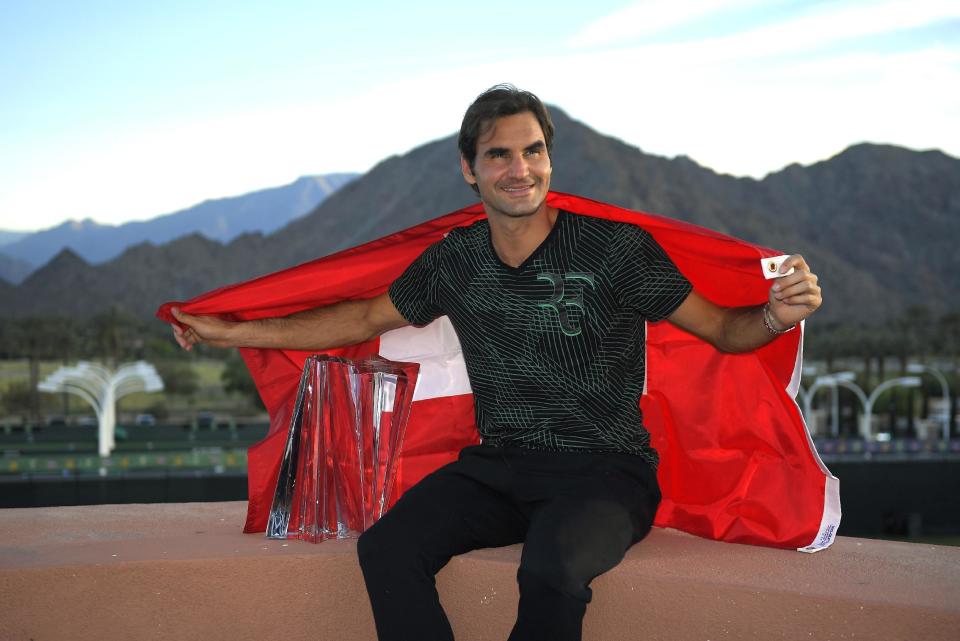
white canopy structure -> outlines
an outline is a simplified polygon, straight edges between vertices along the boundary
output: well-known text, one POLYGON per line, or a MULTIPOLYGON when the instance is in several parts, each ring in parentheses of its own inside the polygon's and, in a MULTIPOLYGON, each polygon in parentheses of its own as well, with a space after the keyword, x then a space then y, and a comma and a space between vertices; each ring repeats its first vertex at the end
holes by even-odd
POLYGON ((38 390, 51 393, 71 393, 84 399, 94 408, 98 421, 98 449, 100 457, 108 457, 115 446, 116 414, 116 402, 122 397, 135 392, 155 392, 164 390, 163 382, 153 365, 144 361, 125 364, 113 372, 100 364, 81 360, 76 366, 63 366, 37 385, 38 390))

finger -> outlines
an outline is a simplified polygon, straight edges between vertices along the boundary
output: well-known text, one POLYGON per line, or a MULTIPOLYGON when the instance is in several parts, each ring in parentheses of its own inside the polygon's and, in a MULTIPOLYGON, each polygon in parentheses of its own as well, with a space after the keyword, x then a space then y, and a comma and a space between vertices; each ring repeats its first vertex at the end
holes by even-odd
POLYGON ((782 301, 794 296, 812 293, 819 293, 819 288, 813 280, 803 280, 785 287, 774 288, 774 299, 782 301))
POLYGON ((186 325, 185 321, 183 319, 183 312, 181 312, 179 308, 173 307, 170 310, 171 314, 174 318, 174 321, 170 324, 174 327, 175 333, 178 329, 180 331, 181 335, 186 325))
POLYGON ((800 305, 809 307, 815 309, 821 305, 822 301, 822 296, 817 292, 796 294, 775 302, 785 307, 794 307, 800 305))
POLYGON ((822 299, 818 296, 810 294, 811 295, 801 295, 795 296, 780 302, 789 307, 805 307, 811 310, 816 310, 822 303, 822 299))
POLYGON ((801 282, 805 282, 807 275, 803 272, 795 272, 795 273, 777 278, 771 287, 772 292, 781 292, 792 287, 801 282))
POLYGON ((189 351, 191 347, 189 342, 184 335, 182 331, 178 331, 178 328, 174 327, 174 336, 176 341, 181 348, 189 351))
POLYGON ((805 287, 801 284, 783 292, 774 294, 774 304, 794 305, 799 304, 813 304, 818 307, 823 296, 820 288, 815 285, 809 288, 805 287))
POLYGON ((776 278, 775 283, 783 285, 784 284, 790 284, 804 280, 810 280, 817 281, 819 277, 804 266, 791 273, 776 278))
POLYGON ((175 319, 180 323, 186 325, 193 325, 198 319, 198 317, 184 312, 179 308, 175 307, 171 308, 171 312, 175 319))
POLYGON ((807 281, 802 281, 785 287, 783 286, 771 288, 770 297, 771 301, 783 301, 790 297, 803 294, 814 291, 814 289, 807 281))
POLYGON ((788 257, 781 265, 778 273, 785 274, 791 270, 789 269, 794 269, 797 271, 809 271, 809 268, 803 256, 798 254, 793 254, 788 257))

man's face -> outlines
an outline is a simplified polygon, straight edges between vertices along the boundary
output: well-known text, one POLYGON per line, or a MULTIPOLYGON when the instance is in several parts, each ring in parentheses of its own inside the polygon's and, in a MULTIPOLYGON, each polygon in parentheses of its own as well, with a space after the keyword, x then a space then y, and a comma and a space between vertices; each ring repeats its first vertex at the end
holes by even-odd
POLYGON ((483 202, 489 215, 501 214, 513 218, 531 216, 544 207, 552 169, 542 130, 536 117, 530 111, 513 115, 501 117, 478 139, 476 156, 472 172, 467 160, 461 157, 462 172, 468 183, 477 185, 483 202))

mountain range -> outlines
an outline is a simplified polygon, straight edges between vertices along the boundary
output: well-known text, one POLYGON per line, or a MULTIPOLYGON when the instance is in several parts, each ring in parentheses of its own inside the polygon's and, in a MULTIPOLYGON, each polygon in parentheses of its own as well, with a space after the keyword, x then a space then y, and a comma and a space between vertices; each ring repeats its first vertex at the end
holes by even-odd
POLYGON ((89 219, 79 221, 71 220, 49 229, 33 233, 0 232, 0 277, 14 284, 19 283, 36 268, 46 263, 62 249, 68 248, 89 263, 101 263, 116 257, 128 247, 145 241, 160 244, 190 233, 198 233, 225 244, 243 233, 254 232, 271 233, 293 220, 311 211, 330 194, 357 177, 357 174, 343 173, 302 177, 290 184, 261 190, 238 196, 209 200, 186 209, 144 221, 131 222, 117 226, 99 224, 89 219))
MULTIPOLYGON (((653 155, 593 130, 553 108, 557 132, 553 153, 553 188, 631 208, 674 217, 788 253, 801 252, 821 278, 825 303, 812 322, 850 321, 876 323, 901 314, 909 305, 924 304, 937 314, 955 308, 960 286, 960 254, 954 246, 960 235, 960 161, 939 151, 915 151, 889 145, 858 144, 827 160, 807 166, 791 165, 760 180, 719 174, 685 157, 666 158, 653 155)), ((88 317, 108 305, 119 305, 139 316, 149 316, 163 301, 187 299, 204 291, 290 266, 397 231, 474 202, 476 197, 461 177, 454 136, 422 145, 404 155, 387 158, 361 177, 344 185, 310 212, 270 234, 244 233, 223 244, 197 233, 160 245, 148 241, 127 248, 121 255, 100 265, 92 265, 75 252, 64 251, 15 287, 0 287, 0 314, 7 316, 58 312, 88 317)))
POLYGON ((10 244, 30 234, 31 232, 10 231, 6 230, 0 230, 0 247, 10 244))

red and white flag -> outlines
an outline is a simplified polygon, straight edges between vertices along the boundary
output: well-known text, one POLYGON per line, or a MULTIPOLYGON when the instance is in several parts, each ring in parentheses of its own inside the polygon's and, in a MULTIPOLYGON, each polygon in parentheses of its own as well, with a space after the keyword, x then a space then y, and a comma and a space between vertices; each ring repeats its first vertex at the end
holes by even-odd
MULTIPOLYGON (((641 404, 645 424, 661 457, 658 475, 663 498, 654 523, 712 539, 815 551, 832 544, 840 519, 839 483, 820 460, 795 401, 801 373, 803 328, 783 335, 762 348, 746 354, 725 354, 666 321, 647 325, 647 381, 641 404)), ((247 282, 218 289, 185 302, 165 303, 156 314, 171 323, 170 307, 178 306, 190 314, 217 314, 237 321, 279 316, 348 299, 368 298, 382 293, 420 253, 455 227, 468 225, 485 217, 481 203, 363 245, 247 282)), ((400 460, 395 498, 432 470, 454 459, 461 448, 479 441, 474 422, 472 396, 457 336, 445 316, 422 328, 407 327, 385 333, 379 339, 327 352, 355 359, 377 354, 392 360, 420 362, 421 368, 400 460)), ((566 194, 550 192, 547 203, 570 212, 639 225, 651 233, 701 295, 724 307, 765 303, 770 284, 762 274, 761 259, 781 254, 688 223, 620 208, 566 194)), ((269 436, 249 449, 248 464, 249 501, 245 532, 264 532, 306 351, 240 349, 271 417, 269 436)))

